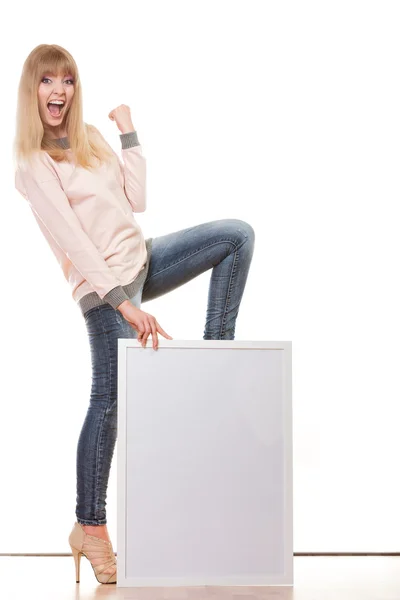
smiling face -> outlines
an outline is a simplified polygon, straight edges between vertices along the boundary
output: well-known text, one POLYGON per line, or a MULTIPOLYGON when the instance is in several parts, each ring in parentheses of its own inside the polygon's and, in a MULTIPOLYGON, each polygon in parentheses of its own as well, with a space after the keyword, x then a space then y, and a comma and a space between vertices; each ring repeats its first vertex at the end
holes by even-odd
POLYGON ((49 73, 45 73, 41 80, 38 89, 38 96, 39 112, 44 128, 50 130, 54 138, 63 137, 67 135, 64 125, 65 123, 65 117, 70 107, 74 93, 74 82, 72 77, 69 73, 63 76, 49 73), (53 101, 59 105, 51 104, 53 101), (63 101, 62 105, 59 101, 63 101))

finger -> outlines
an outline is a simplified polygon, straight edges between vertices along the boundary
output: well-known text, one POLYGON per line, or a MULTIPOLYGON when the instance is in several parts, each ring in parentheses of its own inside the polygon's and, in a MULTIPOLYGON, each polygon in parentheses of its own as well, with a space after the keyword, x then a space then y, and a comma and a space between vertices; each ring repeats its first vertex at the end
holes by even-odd
POLYGON ((157 328, 157 330, 165 337, 170 339, 174 339, 166 333, 162 328, 156 320, 157 328))
POLYGON ((142 338, 142 346, 145 347, 147 342, 147 340, 151 332, 151 330, 150 326, 148 322, 146 322, 145 328, 146 330, 142 338))
POLYGON ((145 334, 145 328, 143 325, 141 328, 140 334, 139 332, 138 338, 137 338, 139 342, 143 345, 143 342, 145 334))
POLYGON ((153 344, 153 349, 155 349, 155 351, 158 347, 158 341, 157 330, 155 320, 154 318, 152 321, 151 319, 151 325, 153 344))
MULTIPOLYGON (((142 338, 145 332, 145 327, 143 323, 139 323, 137 327, 138 335, 137 333, 137 338, 140 343, 142 340, 142 338)), ((135 328, 136 330, 136 327, 135 328)))

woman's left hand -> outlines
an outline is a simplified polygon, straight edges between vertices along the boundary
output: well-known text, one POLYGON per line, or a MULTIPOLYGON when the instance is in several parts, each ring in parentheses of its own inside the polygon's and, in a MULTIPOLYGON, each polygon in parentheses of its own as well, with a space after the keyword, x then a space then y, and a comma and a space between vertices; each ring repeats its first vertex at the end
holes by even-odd
POLYGON ((108 116, 111 120, 115 121, 121 133, 126 133, 134 131, 134 127, 132 122, 130 110, 129 106, 122 104, 116 108, 111 111, 108 116))

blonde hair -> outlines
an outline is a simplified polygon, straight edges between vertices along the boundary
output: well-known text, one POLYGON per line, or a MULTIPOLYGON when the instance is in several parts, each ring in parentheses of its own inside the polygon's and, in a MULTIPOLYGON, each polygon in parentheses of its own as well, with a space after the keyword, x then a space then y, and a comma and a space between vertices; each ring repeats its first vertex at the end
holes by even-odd
POLYGON ((101 163, 114 158, 111 148, 100 133, 94 126, 84 123, 82 105, 82 90, 77 65, 71 54, 65 49, 57 45, 41 44, 34 48, 24 62, 18 90, 16 121, 16 129, 13 158, 15 167, 22 162, 30 161, 38 152, 47 152, 51 158, 58 162, 68 160, 66 150, 48 136, 40 117, 38 101, 38 87, 45 74, 50 72, 54 75, 70 74, 74 81, 74 94, 68 112, 64 118, 64 123, 75 162, 85 168, 90 168, 98 165, 97 160, 101 163))

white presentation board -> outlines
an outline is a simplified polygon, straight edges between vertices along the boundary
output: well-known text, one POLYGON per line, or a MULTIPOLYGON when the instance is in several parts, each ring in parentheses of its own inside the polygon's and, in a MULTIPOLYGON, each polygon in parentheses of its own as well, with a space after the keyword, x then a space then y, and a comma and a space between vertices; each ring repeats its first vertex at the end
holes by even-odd
POLYGON ((120 338, 118 342, 118 397, 117 586, 126 587, 144 586, 259 585, 293 585, 292 381, 291 342, 203 340, 187 341, 159 339, 159 350, 153 350, 150 339, 144 349, 136 339, 120 338))

